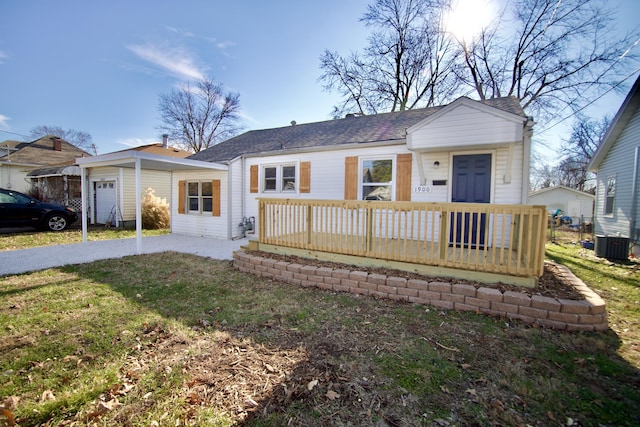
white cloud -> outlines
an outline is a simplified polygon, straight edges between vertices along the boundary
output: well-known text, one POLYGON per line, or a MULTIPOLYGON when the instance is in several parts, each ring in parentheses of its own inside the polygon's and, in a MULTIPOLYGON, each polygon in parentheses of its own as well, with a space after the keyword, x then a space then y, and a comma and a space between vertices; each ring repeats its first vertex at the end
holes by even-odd
POLYGON ((175 76, 190 80, 203 78, 204 74, 202 70, 196 65, 193 57, 188 52, 181 48, 173 47, 157 46, 148 44, 146 45, 130 45, 126 47, 140 58, 152 64, 157 66, 175 76))
POLYGON ((10 118, 1 114, 0 115, 0 129, 5 129, 5 130, 10 128, 8 122, 10 119, 10 118))
POLYGON ((231 41, 222 41, 224 42, 220 42, 216 43, 216 47, 217 47, 224 50, 225 49, 231 46, 235 46, 235 43, 231 41))
POLYGON ((4 60, 8 58, 7 54, 6 54, 2 51, 0 51, 0 64, 4 64, 4 60))

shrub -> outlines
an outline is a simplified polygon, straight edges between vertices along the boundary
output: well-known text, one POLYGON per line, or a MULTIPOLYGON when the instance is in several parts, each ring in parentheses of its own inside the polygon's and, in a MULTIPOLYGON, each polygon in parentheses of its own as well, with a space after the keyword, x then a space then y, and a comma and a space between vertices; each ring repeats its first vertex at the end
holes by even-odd
POLYGON ((168 202, 163 198, 155 196, 153 188, 147 188, 144 193, 141 200, 142 227, 145 229, 162 229, 169 228, 170 224, 170 211, 168 202))

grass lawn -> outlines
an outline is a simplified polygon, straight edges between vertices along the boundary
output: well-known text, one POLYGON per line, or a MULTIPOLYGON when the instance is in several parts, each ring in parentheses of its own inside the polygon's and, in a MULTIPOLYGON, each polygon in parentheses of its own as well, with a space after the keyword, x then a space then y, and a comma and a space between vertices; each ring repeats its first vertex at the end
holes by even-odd
POLYGON ((395 425, 535 425, 634 426, 640 424, 639 272, 631 265, 605 263, 571 244, 548 244, 547 256, 567 265, 607 300, 611 329, 601 333, 569 333, 552 331, 472 313, 445 312, 434 308, 295 287, 244 274, 233 269, 230 263, 174 253, 135 256, 0 278, 0 402, 3 406, 0 425, 92 426, 97 425, 166 426, 395 425))
MULTIPOLYGON (((82 230, 77 225, 61 232, 43 231, 11 232, 0 234, 0 251, 9 250, 27 249, 34 247, 74 243, 78 243, 82 242, 82 230)), ((135 237, 135 230, 118 228, 90 227, 86 238, 90 241, 95 240, 104 240, 126 238, 131 238, 135 237)), ((152 236, 156 235, 167 234, 169 230, 164 229, 162 230, 143 230, 143 236, 152 236)))

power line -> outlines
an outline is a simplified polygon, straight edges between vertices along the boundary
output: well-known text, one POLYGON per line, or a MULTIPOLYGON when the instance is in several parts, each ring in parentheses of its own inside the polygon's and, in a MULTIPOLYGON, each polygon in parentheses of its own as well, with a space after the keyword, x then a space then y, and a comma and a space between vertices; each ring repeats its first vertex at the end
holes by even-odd
POLYGON ((29 137, 28 135, 21 134, 14 132, 4 130, 0 129, 0 132, 2 132, 14 135, 21 136, 26 138, 30 138, 29 137))
POLYGON ((638 72, 640 71, 640 67, 632 72, 627 76, 599 96, 592 100, 582 107, 563 118, 559 120, 555 123, 547 127, 540 131, 541 134, 549 130, 567 120, 590 106, 602 98, 610 92, 615 89, 638 72))

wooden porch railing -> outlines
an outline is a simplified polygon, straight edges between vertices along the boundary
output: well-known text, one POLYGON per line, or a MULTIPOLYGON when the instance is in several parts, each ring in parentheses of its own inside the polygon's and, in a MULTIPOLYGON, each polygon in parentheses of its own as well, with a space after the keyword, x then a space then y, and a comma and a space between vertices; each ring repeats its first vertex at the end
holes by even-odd
POLYGON ((448 203, 277 199, 259 199, 258 233, 259 243, 316 251, 451 268, 529 277, 543 275, 544 247, 547 214, 544 206, 448 203))

